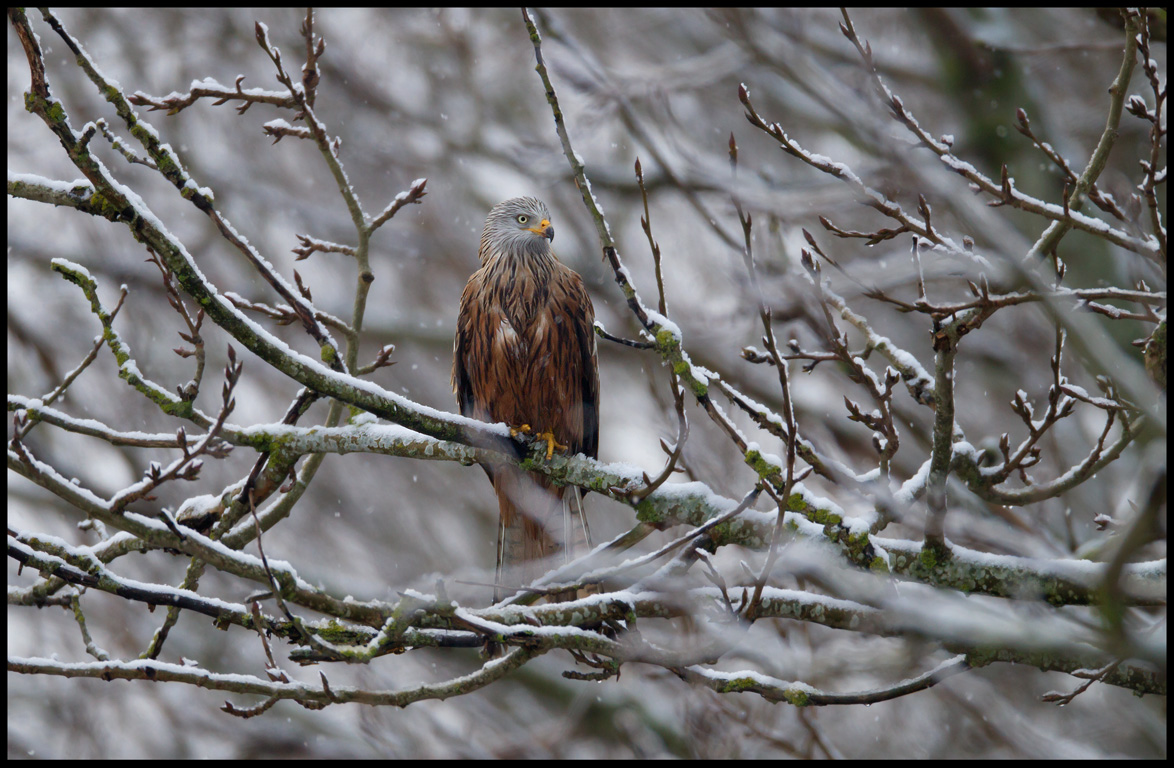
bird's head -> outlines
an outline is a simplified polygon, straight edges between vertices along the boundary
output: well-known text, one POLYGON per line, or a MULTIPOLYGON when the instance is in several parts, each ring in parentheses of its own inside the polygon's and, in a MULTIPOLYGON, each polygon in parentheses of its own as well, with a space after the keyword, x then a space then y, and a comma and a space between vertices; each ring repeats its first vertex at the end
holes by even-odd
POLYGON ((554 228, 551 222, 551 215, 543 202, 530 196, 511 199, 498 204, 490 212, 486 220, 482 238, 481 252, 483 261, 495 254, 511 256, 546 256, 551 253, 550 244, 554 237, 554 228))

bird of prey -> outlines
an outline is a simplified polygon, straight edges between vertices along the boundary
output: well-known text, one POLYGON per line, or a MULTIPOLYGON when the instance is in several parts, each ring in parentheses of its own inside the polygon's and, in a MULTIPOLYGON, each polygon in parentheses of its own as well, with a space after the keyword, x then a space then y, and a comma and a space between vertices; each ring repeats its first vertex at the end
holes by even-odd
MULTIPOLYGON (((593 307, 581 277, 558 260, 550 246, 555 234, 548 208, 538 199, 521 196, 495 205, 486 218, 479 253, 481 268, 470 277, 462 295, 455 339, 452 383, 461 414, 480 420, 508 424, 513 433, 527 432, 547 441, 547 461, 557 447, 596 458, 598 451, 598 383, 593 307)), ((556 487, 544 476, 530 475, 514 464, 485 465, 498 498, 499 516, 495 602, 506 596, 505 583, 521 587, 546 571, 540 561, 563 552, 576 540, 588 541, 579 488, 556 487)))

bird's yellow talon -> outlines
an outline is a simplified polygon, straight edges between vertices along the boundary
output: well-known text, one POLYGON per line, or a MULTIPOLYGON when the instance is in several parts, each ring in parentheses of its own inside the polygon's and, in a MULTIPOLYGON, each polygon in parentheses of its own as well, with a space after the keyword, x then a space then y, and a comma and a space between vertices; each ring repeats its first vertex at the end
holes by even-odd
MULTIPOLYGON (((545 432, 534 434, 534 438, 544 441, 547 445, 546 460, 549 461, 553 456, 555 449, 565 450, 569 450, 568 446, 557 442, 552 431, 545 432)), ((511 437, 516 437, 519 435, 530 435, 533 431, 532 427, 528 424, 523 424, 517 427, 510 427, 510 433, 511 437)))
POLYGON ((546 442, 547 446, 546 460, 550 461, 556 448, 563 450, 569 450, 569 446, 558 443, 554 436, 553 431, 546 432, 537 434, 536 437, 546 442))

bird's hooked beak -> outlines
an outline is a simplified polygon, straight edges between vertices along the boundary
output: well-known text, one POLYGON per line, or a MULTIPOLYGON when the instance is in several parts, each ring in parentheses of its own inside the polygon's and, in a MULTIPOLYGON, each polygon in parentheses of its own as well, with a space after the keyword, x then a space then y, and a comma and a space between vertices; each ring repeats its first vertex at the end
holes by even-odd
POLYGON ((555 232, 554 228, 550 221, 546 219, 542 219, 540 223, 536 226, 531 228, 526 229, 553 242, 555 232))

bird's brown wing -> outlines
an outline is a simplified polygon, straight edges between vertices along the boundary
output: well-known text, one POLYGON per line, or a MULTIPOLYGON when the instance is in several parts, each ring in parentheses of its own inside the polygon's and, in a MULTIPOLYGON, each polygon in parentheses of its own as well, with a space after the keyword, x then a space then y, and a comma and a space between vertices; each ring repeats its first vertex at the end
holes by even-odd
POLYGON ((594 330, 594 311, 580 275, 559 264, 552 275, 550 287, 550 300, 547 306, 550 316, 541 325, 548 336, 536 340, 540 359, 550 359, 546 370, 542 372, 542 379, 551 385, 556 414, 551 425, 560 441, 568 445, 571 453, 582 453, 593 458, 598 457, 599 417, 599 389, 594 330))
POLYGON ((462 294, 454 343, 454 358, 451 378, 453 390, 456 395, 459 411, 464 416, 472 417, 475 406, 472 381, 467 366, 473 341, 472 330, 477 323, 481 309, 476 298, 480 292, 480 270, 469 279, 462 294))
POLYGON ((582 420, 582 443, 579 451, 590 458, 598 458, 599 426, 599 384, 593 307, 580 277, 572 272, 573 278, 569 305, 574 307, 573 317, 580 371, 577 388, 583 405, 582 420))

